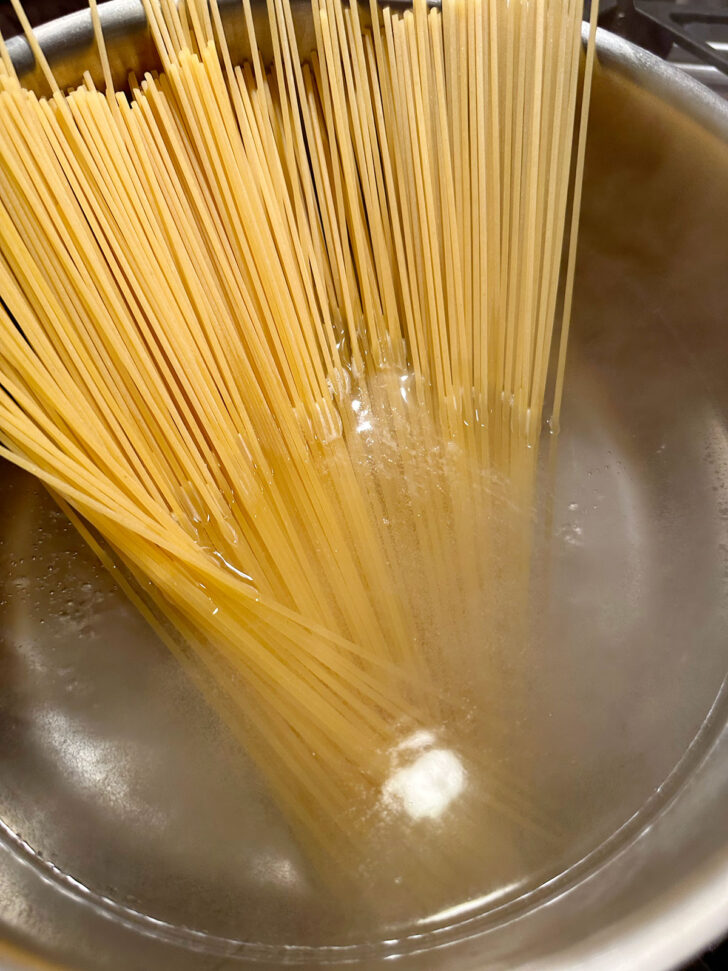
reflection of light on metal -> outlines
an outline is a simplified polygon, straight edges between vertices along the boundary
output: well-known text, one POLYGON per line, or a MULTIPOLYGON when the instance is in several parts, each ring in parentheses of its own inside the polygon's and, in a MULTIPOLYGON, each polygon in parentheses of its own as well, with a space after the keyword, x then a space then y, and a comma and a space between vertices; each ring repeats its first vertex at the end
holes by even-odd
POLYGON ((397 766, 383 787, 383 796, 385 803, 405 811, 413 820, 432 819, 439 817, 464 789, 466 781, 466 772, 458 755, 450 749, 429 747, 436 741, 433 734, 426 731, 419 731, 404 741, 399 747, 396 754, 416 756, 407 764, 397 766))
POLYGON ((434 923, 440 923, 454 920, 474 911, 480 911, 488 905, 513 894, 524 887, 526 881, 518 881, 501 887, 489 893, 466 901, 428 916, 418 921, 419 924, 434 923))
POLYGON ((38 721, 38 731, 44 735, 47 743, 52 747, 59 762, 63 764, 66 775, 74 779, 79 786, 96 792, 103 791, 112 799, 125 800, 129 795, 129 786, 123 768, 119 744, 109 740, 95 738, 88 734, 61 711, 48 711, 38 721))
POLYGON ((265 861, 264 870, 269 881, 277 886, 293 888, 298 886, 301 882, 299 874, 291 860, 280 857, 279 858, 269 859, 265 861))

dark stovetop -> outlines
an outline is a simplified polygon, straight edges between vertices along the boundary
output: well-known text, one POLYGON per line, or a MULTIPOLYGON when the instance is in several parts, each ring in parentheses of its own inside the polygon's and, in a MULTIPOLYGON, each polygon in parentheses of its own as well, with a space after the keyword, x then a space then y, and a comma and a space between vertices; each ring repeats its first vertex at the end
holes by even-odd
MULTIPOLYGON (((87 6, 86 0, 23 0, 23 6, 33 26, 64 15, 87 6)), ((19 32, 19 27, 11 5, 7 0, 0 0, 0 29, 6 38, 19 32)))
POLYGON ((723 943, 700 958, 685 967, 684 971, 723 971, 728 965, 728 943, 723 943))

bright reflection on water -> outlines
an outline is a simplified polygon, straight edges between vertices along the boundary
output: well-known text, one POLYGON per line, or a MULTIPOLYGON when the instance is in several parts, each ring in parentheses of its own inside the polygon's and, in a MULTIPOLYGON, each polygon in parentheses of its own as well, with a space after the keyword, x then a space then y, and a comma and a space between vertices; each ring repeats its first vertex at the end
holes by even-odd
POLYGON ((395 754, 395 769, 383 787, 383 801, 386 806, 402 810, 413 820, 434 819, 440 816, 462 792, 466 785, 467 774, 458 755, 450 749, 431 747, 436 740, 431 732, 418 731, 401 744, 395 754), (414 754, 414 760, 405 765, 401 765, 402 757, 414 754))

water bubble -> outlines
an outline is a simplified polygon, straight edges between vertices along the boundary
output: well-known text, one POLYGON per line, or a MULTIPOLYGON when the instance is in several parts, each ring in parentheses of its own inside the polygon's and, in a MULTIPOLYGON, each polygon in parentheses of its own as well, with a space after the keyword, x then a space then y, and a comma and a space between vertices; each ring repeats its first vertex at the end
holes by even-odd
POLYGON ((561 528, 558 534, 565 544, 572 546, 578 546, 582 545, 583 528, 579 525, 575 523, 568 523, 561 528))

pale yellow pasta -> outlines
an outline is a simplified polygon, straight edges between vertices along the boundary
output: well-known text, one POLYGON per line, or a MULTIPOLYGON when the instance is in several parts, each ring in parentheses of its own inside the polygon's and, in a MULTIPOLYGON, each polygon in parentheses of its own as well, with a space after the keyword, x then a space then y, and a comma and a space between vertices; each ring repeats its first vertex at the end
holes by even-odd
MULTIPOLYGON (((225 688, 230 717, 245 722, 248 741, 290 817, 323 853, 351 836, 347 807, 377 803, 392 750, 402 737, 441 718, 441 686, 458 653, 439 643, 423 647, 424 617, 463 611, 493 582, 484 550, 495 536, 493 496, 482 486, 484 470, 506 478, 519 504, 532 494, 534 447, 541 431, 554 331, 562 333, 556 380, 557 417, 562 387, 593 52, 592 29, 577 121, 582 0, 444 0, 440 10, 418 0, 406 11, 312 0, 317 50, 299 52, 289 0, 268 0, 273 64, 263 65, 252 29, 251 2, 242 0, 253 63, 233 63, 215 0, 143 0, 164 69, 114 91, 95 0, 89 0, 106 90, 98 92, 88 74, 79 89, 61 93, 16 0, 12 0, 50 88, 45 98, 22 88, 0 39, 0 454, 36 475, 54 492, 105 563, 123 563, 126 589, 176 652, 225 688), (569 239, 562 324, 554 328, 566 228, 569 239), (405 547, 420 565, 416 590, 401 555, 405 547)), ((512 554, 513 574, 527 586, 528 538, 512 554)))

